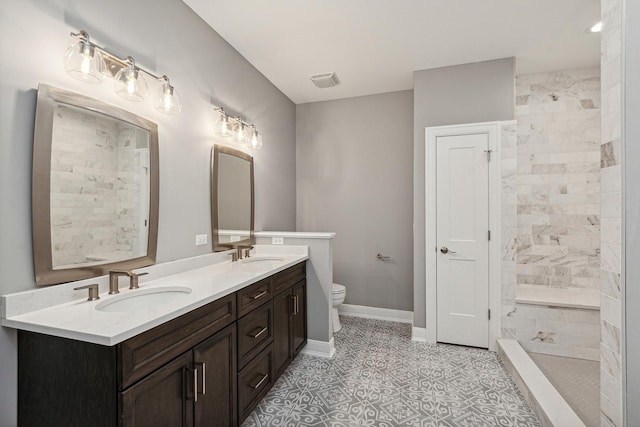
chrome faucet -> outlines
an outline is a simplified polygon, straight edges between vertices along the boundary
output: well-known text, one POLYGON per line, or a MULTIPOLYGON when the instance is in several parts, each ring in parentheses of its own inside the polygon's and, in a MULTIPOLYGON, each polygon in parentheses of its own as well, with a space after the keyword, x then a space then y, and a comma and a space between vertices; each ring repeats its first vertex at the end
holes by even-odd
POLYGON ((145 275, 149 273, 140 273, 138 274, 134 272, 125 270, 113 270, 109 272, 109 294, 119 294, 118 278, 121 276, 128 276, 130 281, 129 289, 135 289, 139 288, 139 284, 138 280, 139 276, 145 275))
POLYGON ((244 258, 249 258, 250 256, 250 250, 254 249, 255 248, 251 245, 241 245, 237 246, 237 256, 238 260, 243 258, 242 254, 242 250, 244 250, 244 258))

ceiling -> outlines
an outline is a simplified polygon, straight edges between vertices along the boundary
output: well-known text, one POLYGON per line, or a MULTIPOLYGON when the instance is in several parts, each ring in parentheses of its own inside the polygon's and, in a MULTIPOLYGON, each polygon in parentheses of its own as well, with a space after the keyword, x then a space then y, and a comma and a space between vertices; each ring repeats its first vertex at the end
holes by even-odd
POLYGON ((298 0, 182 0, 296 104, 409 89, 413 89, 413 71, 515 56, 517 75, 592 66, 596 66, 600 59, 600 35, 588 33, 587 29, 600 19, 600 0, 298 0), (342 83, 332 88, 317 89, 308 76, 336 71, 342 83))

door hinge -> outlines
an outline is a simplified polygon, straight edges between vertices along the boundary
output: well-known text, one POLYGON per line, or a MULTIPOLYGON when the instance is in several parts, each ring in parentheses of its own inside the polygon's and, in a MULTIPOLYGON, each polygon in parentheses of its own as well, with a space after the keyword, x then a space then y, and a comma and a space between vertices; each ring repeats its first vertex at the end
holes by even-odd
POLYGON ((488 150, 484 150, 484 151, 487 155, 487 162, 491 162, 492 152, 494 150, 489 149, 488 150))
POLYGON ((488 320, 491 320, 491 311, 492 310, 488 309, 488 320))
POLYGON ((488 240, 491 240, 491 230, 488 230, 488 240))

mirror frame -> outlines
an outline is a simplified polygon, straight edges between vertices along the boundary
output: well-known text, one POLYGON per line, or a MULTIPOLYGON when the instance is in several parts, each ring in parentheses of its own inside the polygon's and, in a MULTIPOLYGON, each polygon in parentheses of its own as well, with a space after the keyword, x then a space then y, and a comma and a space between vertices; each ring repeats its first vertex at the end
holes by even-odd
POLYGON ((249 246, 255 243, 254 229, 255 213, 255 194, 254 171, 254 162, 252 156, 244 152, 228 147, 215 144, 212 150, 211 167, 211 213, 212 235, 212 243, 213 251, 216 252, 232 249, 237 249, 238 246, 249 246), (250 162, 251 198, 250 233, 250 238, 238 241, 221 243, 220 240, 218 217, 218 170, 219 154, 225 154, 237 157, 250 162))
POLYGON ((159 167, 158 132, 157 124, 127 111, 88 97, 40 83, 38 90, 34 134, 32 184, 32 233, 35 275, 35 279, 38 286, 58 284, 106 275, 110 270, 117 269, 129 270, 155 264, 157 247, 159 200, 159 167), (52 139, 52 130, 55 108, 60 103, 81 108, 128 122, 149 132, 150 187, 149 202, 149 230, 146 256, 138 257, 127 260, 94 265, 53 270, 50 199, 52 139))

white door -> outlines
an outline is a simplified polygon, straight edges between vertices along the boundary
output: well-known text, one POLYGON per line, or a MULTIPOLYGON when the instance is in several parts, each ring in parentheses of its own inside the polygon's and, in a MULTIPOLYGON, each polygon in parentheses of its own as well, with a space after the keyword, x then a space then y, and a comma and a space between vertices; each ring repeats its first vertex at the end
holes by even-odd
POLYGON ((437 341, 441 342, 487 348, 489 341, 489 298, 488 275, 489 247, 488 243, 489 217, 489 171, 487 153, 489 146, 489 135, 484 133, 462 135, 438 136, 436 140, 436 153, 437 193, 436 197, 437 225, 437 341))

